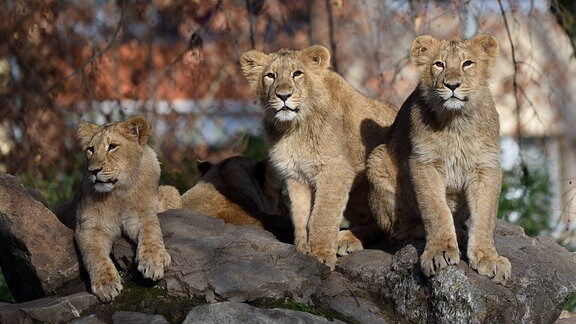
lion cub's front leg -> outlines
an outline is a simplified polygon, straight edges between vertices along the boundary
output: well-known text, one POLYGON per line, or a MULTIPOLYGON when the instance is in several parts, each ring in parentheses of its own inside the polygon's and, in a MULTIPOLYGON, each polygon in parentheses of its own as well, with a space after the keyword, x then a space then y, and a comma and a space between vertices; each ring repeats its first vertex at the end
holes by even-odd
POLYGON ((90 277, 91 287, 92 292, 103 302, 109 302, 121 293, 123 287, 120 276, 113 263, 109 255, 112 245, 112 239, 111 235, 100 228, 92 228, 84 229, 80 228, 76 230, 76 240, 86 269, 90 277))
POLYGON ((507 258, 498 255, 494 242, 494 234, 496 223, 496 219, 501 182, 501 173, 498 167, 490 170, 482 170, 482 172, 477 172, 477 179, 471 183, 466 194, 470 208, 471 216, 467 253, 470 267, 477 270, 479 274, 490 277, 495 282, 504 284, 511 276, 511 264, 507 258))
POLYGON ((144 278, 155 280, 163 278, 165 270, 170 266, 171 258, 165 248, 162 234, 157 215, 149 210, 144 211, 139 211, 139 216, 132 219, 139 219, 138 223, 131 222, 125 225, 125 229, 128 234, 137 244, 136 259, 138 271, 142 273, 144 278))
POLYGON ((312 204, 312 191, 310 187, 293 179, 287 179, 287 186, 291 202, 292 215, 295 231, 295 244, 297 251, 315 256, 321 262, 327 265, 333 270, 337 260, 336 253, 339 245, 338 240, 342 240, 340 245, 343 250, 345 244, 353 244, 345 249, 360 249, 356 246, 361 243, 356 237, 351 241, 352 233, 339 235, 339 227, 348 197, 349 188, 343 187, 341 183, 333 184, 324 180, 319 180, 314 195, 314 199, 312 204))
MULTIPOLYGON (((311 254, 318 258, 321 262, 327 265, 334 271, 337 259, 336 255, 339 246, 343 247, 351 242, 337 241, 349 239, 354 236, 351 232, 345 231, 340 235, 340 225, 343 218, 343 214, 348 201, 353 179, 353 172, 348 173, 341 171, 335 179, 333 172, 322 172, 317 176, 312 209, 308 226, 309 237, 308 237, 311 250, 311 254)), ((358 239, 354 237, 352 245, 347 247, 350 252, 356 249, 361 249, 361 243, 358 239)))
POLYGON ((421 266, 423 273, 427 276, 435 275, 441 270, 450 265, 454 265, 459 263, 460 257, 453 217, 446 200, 445 185, 439 172, 432 166, 419 165, 418 163, 411 163, 411 168, 412 176, 416 198, 420 211, 426 234, 426 246, 421 258, 421 266))
POLYGON ((309 254, 311 251, 308 239, 308 225, 311 209, 312 194, 310 188, 306 185, 301 183, 294 179, 288 178, 286 181, 288 191, 291 204, 291 216, 295 231, 295 239, 294 243, 298 252, 309 254))

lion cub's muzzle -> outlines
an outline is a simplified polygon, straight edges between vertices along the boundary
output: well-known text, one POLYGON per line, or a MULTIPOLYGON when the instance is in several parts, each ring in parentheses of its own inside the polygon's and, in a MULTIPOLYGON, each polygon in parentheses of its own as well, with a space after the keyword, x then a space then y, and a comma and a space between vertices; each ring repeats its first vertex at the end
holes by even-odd
POLYGON ((276 97, 281 100, 281 108, 276 111, 276 113, 278 113, 282 111, 288 111, 296 113, 299 112, 300 108, 298 106, 294 108, 292 108, 293 104, 290 99, 292 97, 292 93, 288 91, 284 90, 277 90, 275 93, 276 97))
POLYGON ((449 110, 458 110, 463 108, 465 104, 468 100, 467 96, 461 93, 461 82, 453 80, 451 81, 443 81, 443 86, 440 91, 440 96, 444 102, 443 107, 449 110))
POLYGON ((275 118, 280 121, 286 122, 291 121, 295 119, 300 109, 299 105, 294 100, 292 95, 292 91, 287 89, 279 89, 281 88, 275 90, 275 102, 272 106, 274 109, 275 118))
POLYGON ((100 172, 102 171, 102 168, 97 169, 88 169, 89 175, 89 181, 93 184, 95 191, 100 192, 109 192, 113 190, 115 186, 118 181, 118 179, 111 178, 105 179, 100 172))

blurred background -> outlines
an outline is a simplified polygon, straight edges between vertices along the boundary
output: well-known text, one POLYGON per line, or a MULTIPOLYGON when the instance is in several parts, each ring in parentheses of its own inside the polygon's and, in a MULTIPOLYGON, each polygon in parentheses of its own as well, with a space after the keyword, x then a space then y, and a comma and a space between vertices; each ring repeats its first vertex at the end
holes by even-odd
MULTIPOLYGON (((528 235, 548 235, 572 251, 576 247, 573 222, 576 218, 576 68, 574 57, 576 4, 568 0, 480 0, 405 1, 383 0, 301 0, 155 0, 151 1, 125 0, 4 0, 0 6, 0 171, 18 176, 27 186, 38 189, 47 199, 52 209, 64 201, 72 198, 75 185, 80 182, 83 156, 75 133, 81 118, 96 123, 117 121, 133 114, 145 114, 153 125, 152 143, 163 165, 162 182, 177 185, 182 194, 198 180, 195 160, 219 161, 229 156, 240 155, 263 158, 268 152, 260 127, 261 109, 256 105, 238 62, 243 52, 253 49, 269 52, 285 48, 299 49, 314 44, 323 44, 332 52, 332 68, 365 94, 387 100, 399 106, 417 84, 417 76, 409 56, 410 43, 417 35, 430 34, 438 38, 470 37, 477 33, 492 33, 500 42, 501 54, 493 75, 491 86, 501 119, 502 165, 505 175, 498 217, 524 226, 528 235)), ((9 300, 6 290, 0 284, 0 300, 9 300)))

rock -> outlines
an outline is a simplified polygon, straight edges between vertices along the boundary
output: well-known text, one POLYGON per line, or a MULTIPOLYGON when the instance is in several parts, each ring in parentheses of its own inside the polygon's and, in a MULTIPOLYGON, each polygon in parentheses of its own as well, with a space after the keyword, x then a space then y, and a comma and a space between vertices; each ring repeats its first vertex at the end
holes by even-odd
POLYGON ((374 285, 373 282, 384 282, 386 274, 391 266, 392 256, 388 253, 378 250, 365 250, 360 253, 354 253, 340 259, 336 271, 332 273, 330 277, 324 280, 320 291, 317 295, 317 300, 327 300, 325 307, 331 313, 337 314, 341 317, 353 322, 366 323, 387 323, 386 319, 393 319, 392 310, 387 302, 383 302, 382 298, 383 290, 381 285, 374 285))
POLYGON ((114 313, 112 317, 112 322, 116 324, 167 324, 169 323, 163 316, 159 315, 152 315, 134 312, 128 312, 120 311, 114 313))
MULTIPOLYGON (((425 278, 420 271, 417 249, 412 245, 405 246, 393 255, 389 269, 384 271, 377 266, 388 257, 380 256, 369 250, 357 252, 340 260, 339 269, 351 283, 365 287, 380 287, 383 300, 377 304, 390 303, 394 311, 394 320, 401 322, 478 323, 551 323, 558 317, 566 300, 576 293, 576 265, 573 254, 561 247, 550 238, 531 238, 526 236, 512 225, 507 224, 505 228, 499 228, 495 237, 496 246, 500 254, 509 258, 512 265, 513 277, 506 286, 499 285, 471 270, 463 260, 459 265, 449 267, 433 278, 425 278)), ((424 242, 420 241, 415 244, 421 248, 424 242)))
MULTIPOLYGON (((83 312, 90 308, 100 305, 100 303, 95 296, 87 292, 83 292, 63 297, 51 296, 27 302, 16 304, 6 304, 0 305, 0 323, 30 323, 34 322, 51 323, 58 323, 69 322, 77 324, 99 324, 110 323, 109 317, 105 316, 99 317, 95 315, 80 317, 83 312)), ((153 315, 135 312, 117 311, 112 316, 112 323, 132 324, 151 323, 158 324, 169 323, 162 315, 153 315)))
POLYGON ((463 321, 469 323, 479 323, 488 322, 485 314, 487 309, 487 305, 489 301, 483 298, 482 291, 476 287, 467 279, 464 269, 456 267, 450 267, 430 280, 430 288, 431 297, 427 298, 431 306, 431 311, 430 318, 437 319, 449 323, 458 323, 463 321))
POLYGON ((571 324, 576 323, 576 314, 570 312, 565 310, 563 310, 558 318, 554 323, 555 324, 571 324))
POLYGON ((77 319, 74 320, 69 323, 73 324, 107 324, 109 323, 100 318, 95 314, 93 314, 88 316, 77 319))
POLYGON ((80 318, 81 319, 76 319, 70 322, 72 324, 107 324, 107 322, 100 318, 95 314, 93 314, 88 316, 80 318))
POLYGON ((31 197, 33 198, 42 204, 44 207, 49 208, 49 206, 47 201, 45 198, 38 190, 31 188, 26 187, 26 189, 31 197))
POLYGON ((97 298, 91 294, 86 292, 83 292, 63 297, 51 296, 27 302, 16 304, 10 304, 0 305, 0 323, 20 323, 43 322, 51 323, 68 322, 75 318, 79 318, 82 313, 91 306, 98 304, 97 298))
MULTIPOLYGON (((238 226, 225 224, 222 220, 201 215, 191 210, 179 209, 166 211, 158 216, 164 235, 165 245, 173 260, 170 270, 166 273, 164 280, 169 294, 190 297, 203 294, 209 302, 227 300, 240 302, 257 300, 264 298, 282 298, 288 296, 300 302, 309 303, 310 297, 317 289, 323 276, 329 274, 329 269, 312 257, 296 252, 294 246, 280 242, 270 233, 253 226, 238 226)), ((114 256, 121 264, 128 264, 133 258, 134 249, 127 248, 125 242, 123 248, 114 248, 114 256)))
POLYGON ((331 314, 348 322, 359 323, 386 323, 386 318, 393 318, 391 309, 387 308, 387 303, 383 302, 378 293, 374 293, 370 290, 366 290, 362 287, 363 281, 347 280, 340 272, 332 272, 328 278, 324 280, 318 292, 314 297, 315 303, 315 307, 327 314, 331 314))
POLYGON ((15 302, 21 302, 36 299, 53 293, 58 288, 79 276, 79 265, 75 250, 72 231, 64 226, 49 209, 31 196, 27 190, 16 177, 2 173, 0 177, 0 242, 0 265, 15 302))
POLYGON ((337 313, 342 317, 348 319, 353 323, 380 324, 387 323, 384 314, 381 310, 381 306, 377 305, 372 301, 354 296, 347 296, 345 297, 337 297, 329 301, 328 307, 333 311, 337 313))
POLYGON ((428 317, 427 292, 423 276, 419 271, 418 263, 419 259, 418 253, 415 247, 411 245, 407 245, 394 254, 390 270, 386 275, 384 281, 374 283, 387 288, 384 292, 385 297, 390 300, 396 313, 397 317, 406 319, 410 321, 418 321, 428 317))
MULTIPOLYGON (((38 318, 79 323, 176 321, 199 322, 211 317, 211 323, 219 323, 231 318, 240 321, 246 317, 252 322, 284 321, 310 323, 325 322, 325 318, 293 310, 268 309, 279 301, 286 301, 326 317, 347 322, 362 323, 412 322, 425 323, 552 323, 557 319, 566 300, 576 293, 576 263, 574 255, 548 238, 526 237, 521 227, 499 221, 494 240, 499 253, 509 258, 512 265, 512 277, 506 286, 497 284, 469 268, 464 258, 458 265, 449 267, 433 278, 426 278, 420 270, 419 256, 426 242, 417 240, 390 252, 390 246, 359 251, 340 258, 333 272, 312 257, 296 252, 293 245, 280 243, 272 234, 254 226, 234 226, 183 208, 158 214, 166 247, 172 257, 172 266, 154 287, 135 275, 134 282, 125 282, 125 291, 111 304, 99 304, 91 294, 78 295, 96 305, 80 319, 74 311, 85 307, 78 305, 80 298, 75 296, 45 299, 19 304, 0 304, 0 322, 32 321, 38 318), (207 302, 211 305, 196 306, 207 302)), ((0 181, 0 250, 3 270, 14 268, 34 274, 33 269, 45 269, 50 266, 55 271, 65 272, 69 268, 65 262, 53 263, 49 257, 37 257, 43 249, 58 255, 67 253, 56 249, 62 244, 53 244, 64 237, 72 241, 72 232, 65 227, 53 225, 54 215, 29 196, 21 185, 10 176, 1 176, 0 181), (42 217, 43 222, 32 224, 35 217, 42 217), (56 237, 50 236, 50 231, 58 233, 56 237), (18 257, 9 257, 16 250, 18 257)), ((114 244, 113 255, 126 281, 137 272, 134 262, 135 244, 119 238, 114 244)), ((53 281, 50 276, 35 276, 35 284, 26 286, 17 280, 8 281, 9 285, 17 284, 23 296, 34 296, 28 289, 38 289, 40 295, 47 293, 44 287, 53 281)), ((75 259, 73 248, 69 247, 68 257, 75 259)))
MULTIPOLYGON (((554 321, 561 312, 562 306, 568 298, 576 293, 576 266, 574 255, 560 246, 550 238, 542 237, 535 238, 512 236, 505 237, 496 235, 496 247, 501 254, 509 258, 512 265, 512 280, 508 286, 509 291, 498 286, 497 295, 495 288, 485 292, 494 292, 492 298, 496 297, 500 303, 499 311, 508 313, 514 321, 549 323, 554 321), (503 301, 510 303, 505 305, 503 301)), ((476 285, 481 285, 479 276, 475 276, 476 285)), ((493 285, 485 285, 489 287, 496 287, 493 285)))
POLYGON ((283 309, 262 309, 245 304, 236 302, 220 302, 220 303, 198 306, 192 309, 188 314, 183 324, 215 324, 238 323, 275 323, 280 324, 284 323, 288 324, 301 323, 344 323, 338 320, 331 321, 325 318, 307 313, 283 309))
POLYGON ((495 233, 504 236, 511 236, 524 237, 526 236, 523 228, 520 226, 509 223, 502 220, 498 220, 496 229, 495 233))

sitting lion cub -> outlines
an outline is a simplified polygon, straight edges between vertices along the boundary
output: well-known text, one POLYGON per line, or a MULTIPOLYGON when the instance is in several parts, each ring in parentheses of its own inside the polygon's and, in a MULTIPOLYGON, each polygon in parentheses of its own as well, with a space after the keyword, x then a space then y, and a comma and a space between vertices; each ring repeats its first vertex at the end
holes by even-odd
POLYGON ((489 68, 495 64, 499 51, 499 45, 493 36, 479 35, 469 40, 439 41, 430 36, 418 36, 411 46, 412 59, 421 72, 419 84, 403 105, 389 133, 387 142, 374 150, 368 161, 368 177, 371 183, 370 204, 380 226, 399 241, 425 230, 426 246, 421 258, 421 267, 424 274, 428 276, 436 274, 449 265, 457 264, 460 259, 457 233, 465 233, 469 224, 468 237, 462 236, 460 242, 467 243, 467 254, 469 265, 479 273, 491 277, 495 282, 503 283, 510 277, 511 267, 509 259, 498 255, 494 243, 494 235, 501 182, 501 170, 499 164, 499 118, 488 85, 489 68))
POLYGON ((85 152, 87 161, 86 174, 82 186, 80 202, 77 210, 75 236, 85 266, 90 277, 92 292, 102 301, 106 302, 115 298, 123 288, 120 277, 109 255, 113 240, 123 232, 137 243, 136 259, 138 263, 138 269, 146 279, 158 280, 163 277, 165 271, 170 264, 171 258, 165 249, 162 235, 157 216, 157 212, 170 208, 177 208, 181 206, 181 199, 176 189, 168 186, 159 186, 160 166, 155 153, 147 144, 150 125, 144 117, 132 117, 123 122, 113 123, 100 126, 83 121, 78 130, 78 135, 85 152))
POLYGON ((281 176, 286 180, 295 232, 295 244, 298 251, 312 254, 334 270, 337 254, 345 254, 363 247, 359 234, 363 232, 368 236, 378 231, 367 205, 367 181, 365 175, 366 158, 369 152, 382 141, 385 134, 384 128, 391 125, 397 112, 397 108, 387 103, 369 98, 357 91, 338 74, 330 70, 330 53, 325 47, 316 45, 300 50, 281 50, 275 53, 267 54, 254 50, 244 53, 241 59, 242 69, 258 99, 264 108, 264 130, 271 143, 270 160, 281 176), (352 231, 338 231, 344 212, 352 226, 352 231), (357 231, 364 227, 365 231, 357 231))

